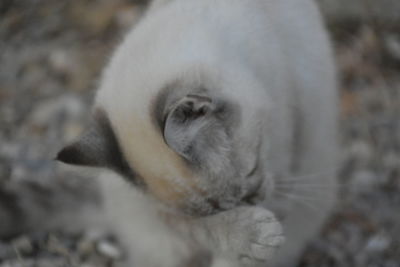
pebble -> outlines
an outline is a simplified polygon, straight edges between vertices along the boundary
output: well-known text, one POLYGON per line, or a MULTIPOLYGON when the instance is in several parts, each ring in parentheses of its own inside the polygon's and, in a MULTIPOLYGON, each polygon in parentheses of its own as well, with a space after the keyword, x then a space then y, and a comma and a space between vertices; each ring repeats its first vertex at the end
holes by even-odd
POLYGON ((9 181, 10 175, 11 177, 11 172, 12 172, 10 164, 6 161, 5 163, 0 157, 0 185, 5 182, 9 181))
POLYGON ((393 151, 390 151, 384 156, 383 161, 383 165, 385 169, 390 170, 396 169, 400 167, 400 155, 393 151))
POLYGON ((111 259, 119 259, 123 256, 122 255, 121 249, 114 244, 106 240, 103 240, 97 243, 97 249, 99 252, 101 254, 111 259))
POLYGON ((391 239, 387 234, 383 233, 378 233, 370 238, 367 243, 365 249, 369 252, 383 252, 388 249, 391 244, 391 239))
POLYGON ((84 239, 89 241, 92 242, 96 242, 102 239, 105 239, 107 235, 107 233, 104 229, 100 228, 90 228, 92 229, 88 229, 86 233, 84 235, 84 239))
POLYGON ((398 35, 390 34, 386 36, 385 40, 385 44, 387 49, 391 56, 397 60, 400 60, 400 38, 398 35))
POLYGON ((55 235, 50 235, 47 242, 46 247, 46 249, 50 252, 54 254, 60 255, 67 256, 70 254, 69 250, 68 250, 62 241, 58 239, 55 235))
MULTIPOLYGON (((35 267, 35 264, 33 260, 31 258, 30 260, 24 259, 23 260, 19 259, 13 259, 15 260, 10 260, 4 261, 4 262, 0 264, 0 267, 35 267)), ((41 267, 50 267, 49 265, 45 266, 39 265, 41 267)), ((59 267, 57 266, 51 266, 52 267, 59 267)))
POLYGON ((79 266, 81 267, 97 267, 97 266, 91 263, 84 263, 79 266))
POLYGON ((368 162, 372 159, 373 153, 373 151, 370 144, 362 140, 357 140, 351 144, 349 150, 349 154, 352 158, 357 160, 362 166, 368 165, 368 162))
POLYGON ((4 259, 11 258, 15 257, 15 250, 10 245, 6 243, 0 242, 0 259, 4 259))
POLYGON ((378 179, 376 175, 372 171, 366 170, 359 170, 354 173, 350 182, 350 188, 353 192, 357 192, 359 193, 363 192, 367 192, 371 190, 374 190, 375 186, 378 185, 379 180, 378 179))
POLYGON ((116 17, 117 22, 120 27, 124 29, 129 29, 140 17, 140 12, 142 12, 142 11, 139 7, 135 6, 127 6, 123 8, 122 8, 117 12, 116 17))
POLYGON ((22 236, 13 240, 12 243, 13 248, 15 249, 18 254, 25 255, 29 254, 33 252, 33 247, 30 238, 26 236, 22 236))
POLYGON ((68 121, 70 122, 66 122, 63 128, 64 140, 68 143, 74 140, 84 131, 84 127, 81 123, 74 121, 68 121))
POLYGON ((43 101, 38 105, 31 114, 29 121, 36 125, 45 126, 52 122, 61 112, 66 112, 67 117, 72 118, 79 118, 83 117, 84 107, 82 101, 75 96, 67 95, 63 96, 49 99, 50 100, 43 101))
POLYGON ((77 246, 77 249, 81 255, 85 255, 84 256, 92 254, 95 250, 95 243, 92 241, 84 238, 80 240, 77 246))
POLYGON ((49 62, 51 67, 56 71, 62 73, 68 73, 73 69, 76 67, 77 63, 75 56, 72 52, 65 49, 62 49, 58 48, 50 52, 49 57, 49 62))

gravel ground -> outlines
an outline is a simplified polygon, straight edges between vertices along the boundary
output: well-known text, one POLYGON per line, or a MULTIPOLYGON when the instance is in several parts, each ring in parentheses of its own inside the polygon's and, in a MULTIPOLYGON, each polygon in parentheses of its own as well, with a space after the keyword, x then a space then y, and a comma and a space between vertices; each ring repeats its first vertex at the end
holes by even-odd
MULTIPOLYGON (((35 213, 55 212, 64 206, 77 207, 83 202, 97 203, 98 197, 91 181, 57 168, 52 159, 59 147, 82 131, 87 119, 87 114, 100 71, 123 34, 138 18, 142 7, 137 1, 120 0, 112 1, 90 0, 81 1, 53 0, 2 0, 0 6, 0 207, 23 209, 23 205, 39 204, 30 210, 35 213), (29 195, 31 191, 39 191, 46 200, 29 195)), ((375 22, 345 22, 330 27, 334 38, 342 85, 340 89, 342 114, 341 121, 342 156, 340 202, 335 212, 318 239, 311 243, 304 255, 301 266, 376 266, 395 267, 400 265, 400 122, 400 28, 395 25, 384 25, 375 22)), ((123 249, 111 234, 93 228, 82 232, 71 232, 61 229, 50 232, 37 231, 21 220, 10 224, 0 222, 0 234, 8 236, 0 241, 0 267, 116 266, 123 255, 123 249), (15 230, 15 224, 22 225, 15 230)))

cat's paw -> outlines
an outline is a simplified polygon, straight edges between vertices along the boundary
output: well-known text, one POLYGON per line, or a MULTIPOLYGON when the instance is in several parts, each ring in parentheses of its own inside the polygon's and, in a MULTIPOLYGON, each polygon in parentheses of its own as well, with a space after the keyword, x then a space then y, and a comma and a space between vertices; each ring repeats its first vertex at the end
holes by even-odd
POLYGON ((282 228, 280 223, 270 211, 259 207, 246 207, 238 214, 237 221, 239 227, 238 231, 242 231, 241 237, 244 239, 242 244, 242 251, 239 253, 242 266, 256 266, 260 263, 268 261, 273 257, 277 250, 284 242, 284 237, 282 228))

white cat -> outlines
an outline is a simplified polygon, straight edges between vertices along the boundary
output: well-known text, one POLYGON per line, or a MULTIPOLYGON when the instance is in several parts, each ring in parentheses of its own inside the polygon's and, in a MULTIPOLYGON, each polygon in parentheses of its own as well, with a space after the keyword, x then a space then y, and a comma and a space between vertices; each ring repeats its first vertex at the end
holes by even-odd
MULTIPOLYGON (((122 239, 129 247, 131 266, 196 266, 189 253, 195 248, 207 248, 216 254, 238 259, 243 267, 264 264, 294 266, 306 242, 316 233, 333 205, 335 194, 334 170, 336 166, 337 96, 331 48, 317 8, 311 0, 160 0, 155 2, 143 18, 127 36, 114 55, 104 74, 94 105, 94 125, 75 143, 62 150, 57 158, 71 164, 110 168, 120 175, 103 174, 101 178, 106 207, 122 239), (302 183, 323 185, 325 189, 296 191, 296 185, 302 183), (283 241, 281 226, 267 209, 273 211, 282 221, 286 242, 274 258, 275 250, 283 241), (301 202, 312 199, 311 208, 301 202)), ((198 266, 208 266, 213 259, 209 259, 198 266)))

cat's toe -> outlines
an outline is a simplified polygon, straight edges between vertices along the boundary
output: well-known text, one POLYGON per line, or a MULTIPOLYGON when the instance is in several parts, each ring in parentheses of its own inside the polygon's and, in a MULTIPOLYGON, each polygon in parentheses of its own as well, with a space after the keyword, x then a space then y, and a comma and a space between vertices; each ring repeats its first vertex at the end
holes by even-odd
POLYGON ((252 240, 255 243, 262 245, 276 247, 281 246, 284 241, 283 230, 281 225, 278 221, 274 220, 269 220, 265 221, 260 221, 256 227, 252 240))
POLYGON ((251 245, 250 251, 251 257, 257 260, 261 260, 264 261, 268 260, 272 258, 276 252, 277 249, 283 244, 285 239, 284 239, 283 235, 274 235, 272 236, 268 236, 266 239, 264 236, 263 240, 257 240, 253 243, 251 245))
POLYGON ((251 250, 252 257, 258 260, 267 260, 272 258, 278 248, 283 244, 285 239, 283 235, 282 227, 279 222, 275 219, 271 220, 271 217, 268 217, 267 220, 258 222, 258 225, 254 228, 256 229, 252 238, 251 243, 251 250))
POLYGON ((274 255, 276 251, 284 242, 285 238, 284 238, 282 226, 272 213, 264 209, 258 208, 253 210, 252 219, 253 221, 251 227, 247 228, 250 230, 249 241, 249 247, 247 255, 245 255, 244 259, 249 258, 247 259, 258 261, 267 261, 271 259, 274 255))
POLYGON ((254 221, 259 222, 263 222, 263 223, 267 222, 271 222, 276 221, 276 219, 273 213, 267 210, 262 208, 257 207, 253 209, 252 216, 254 221))

